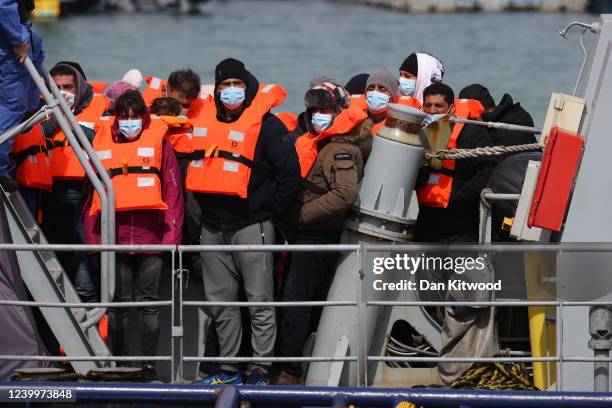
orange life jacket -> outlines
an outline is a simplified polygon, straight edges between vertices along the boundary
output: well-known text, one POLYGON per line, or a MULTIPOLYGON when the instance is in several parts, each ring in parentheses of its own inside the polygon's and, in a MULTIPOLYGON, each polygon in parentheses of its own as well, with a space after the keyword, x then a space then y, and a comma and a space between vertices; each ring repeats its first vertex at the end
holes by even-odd
MULTIPOLYGON (((48 143, 49 153, 51 159, 52 175, 54 179, 65 179, 80 180, 85 178, 85 172, 73 149, 69 144, 63 131, 59 130, 50 138, 50 143, 48 143)), ((96 122, 104 113, 108 107, 108 100, 102 95, 95 93, 88 107, 75 116, 80 125, 89 128, 93 130, 96 122)))
MULTIPOLYGON (((441 168, 432 170, 427 183, 417 191, 418 200, 420 205, 431 207, 438 207, 447 208, 449 204, 452 191, 453 175, 455 168, 455 160, 443 160, 441 163, 441 168)), ((466 119, 478 119, 485 110, 479 101, 470 99, 456 99, 454 102, 456 117, 466 119)), ((447 145, 447 149, 457 149, 457 141, 464 127, 463 123, 455 123, 453 127, 451 135, 447 145)))
POLYGON ((230 123, 218 122, 217 117, 217 110, 214 102, 205 103, 199 116, 193 120, 193 129, 192 144, 195 152, 200 154, 201 158, 192 160, 188 167, 186 181, 186 190, 195 192, 232 195, 246 198, 256 146, 263 120, 263 116, 283 101, 287 94, 284 88, 277 84, 261 85, 254 99, 236 121, 230 123))
POLYGON ((12 149, 12 157, 16 164, 16 178, 19 184, 23 186, 50 191, 52 186, 52 178, 51 165, 47 150, 46 141, 42 126, 39 122, 27 132, 20 134, 15 137, 12 149))
POLYGON ((297 138, 295 144, 295 148, 298 155, 302 179, 306 177, 310 171, 316 160, 318 152, 318 142, 327 138, 345 134, 350 131, 362 122, 367 119, 367 114, 362 110, 349 107, 341 111, 334 119, 330 128, 327 129, 317 135, 307 132, 297 138))
MULTIPOLYGON (((162 91, 162 87, 167 88, 167 80, 163 80, 159 78, 151 76, 145 77, 146 87, 142 93, 143 99, 148 107, 150 107, 155 99, 166 96, 162 91)), ((188 118, 192 119, 198 116, 202 107, 205 102, 212 102, 213 98, 209 95, 196 98, 192 103, 192 105, 187 113, 188 118)))
POLYGON ((366 99, 364 94, 352 94, 349 103, 349 107, 351 108, 358 109, 363 111, 367 111, 367 106, 366 99))
POLYGON ((415 108, 421 110, 422 106, 418 99, 415 98, 411 96, 406 96, 400 95, 396 98, 395 103, 415 108))
MULTIPOLYGON (((144 129, 138 139, 130 142, 115 143, 112 138, 111 127, 115 119, 114 117, 102 117, 98 123, 96 135, 93 146, 98 158, 111 177, 115 193, 115 203, 116 211, 125 211, 151 209, 160 210, 167 210, 167 205, 163 202, 161 182, 163 150, 162 144, 168 127, 158 116, 152 116, 148 128, 144 129)), ((100 210, 100 200, 98 195, 95 191, 90 213, 97 214, 100 210)))
POLYGON ((95 94, 102 94, 104 88, 109 84, 106 82, 88 81, 88 84, 92 86, 94 95, 95 94))
POLYGON ((289 132, 290 132, 294 131, 297 127, 298 123, 298 117, 299 116, 294 113, 290 112, 279 112, 275 113, 275 116, 279 119, 280 119, 286 127, 289 132))
POLYGON ((192 124, 190 119, 182 116, 175 116, 161 115, 160 118, 168 127, 165 138, 171 145, 174 151, 178 153, 189 153, 193 152, 193 147, 191 143, 192 131, 192 124))
POLYGON ((142 96, 147 106, 151 106, 152 102, 156 99, 163 96, 162 91, 162 85, 166 88, 167 81, 153 76, 149 76, 145 78, 146 84, 145 88, 142 93, 142 96))

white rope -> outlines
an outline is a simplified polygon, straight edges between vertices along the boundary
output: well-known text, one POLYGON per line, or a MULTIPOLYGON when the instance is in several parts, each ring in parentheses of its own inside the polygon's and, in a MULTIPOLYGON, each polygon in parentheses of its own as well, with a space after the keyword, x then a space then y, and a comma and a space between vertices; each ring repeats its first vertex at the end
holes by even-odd
POLYGON ((508 146, 498 146, 482 147, 471 149, 459 149, 439 150, 434 153, 426 152, 425 155, 425 159, 455 160, 491 156, 498 156, 503 154, 539 150, 545 147, 537 143, 532 143, 530 144, 508 146))

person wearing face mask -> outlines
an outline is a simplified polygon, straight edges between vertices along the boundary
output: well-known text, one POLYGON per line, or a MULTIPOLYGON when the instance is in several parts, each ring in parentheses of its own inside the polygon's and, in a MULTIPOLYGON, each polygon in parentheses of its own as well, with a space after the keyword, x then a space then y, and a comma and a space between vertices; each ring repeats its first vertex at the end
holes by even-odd
POLYGON ((374 124, 372 127, 372 135, 375 135, 378 130, 384 126, 387 110, 387 105, 397 99, 398 80, 391 72, 383 68, 376 71, 369 76, 366 85, 365 99, 366 103, 368 116, 371 118, 374 124))
MULTIPOLYGON (((214 103, 205 104, 202 115, 194 125, 192 141, 195 156, 187 168, 186 189, 193 192, 200 205, 202 226, 201 243, 205 245, 230 244, 274 244, 273 216, 281 216, 294 200, 299 184, 299 167, 296 152, 287 135, 287 127, 269 110, 281 104, 287 92, 277 84, 261 85, 240 60, 229 58, 220 62, 215 69, 214 103)), ((242 285, 248 301, 273 301, 272 253, 208 253, 202 253, 204 292, 206 301, 237 301, 242 285)), ((212 307, 205 310, 213 319, 219 340, 221 357, 235 357, 239 355, 242 333, 241 311, 234 307, 212 307)), ((273 357, 276 334, 276 314, 272 307, 250 307, 253 357, 273 357)), ((205 384, 238 384, 244 382, 237 363, 228 362, 222 364, 218 371, 204 374, 199 382, 205 384)), ((248 366, 246 384, 268 385, 270 364, 262 362, 248 366)))
POLYGON ((366 81, 364 95, 351 95, 351 107, 358 108, 365 110, 374 123, 372 130, 372 135, 375 135, 378 130, 384 126, 388 103, 396 103, 420 109, 421 106, 416 99, 409 97, 402 97, 398 92, 398 80, 388 69, 381 68, 369 75, 366 81))
MULTIPOLYGON (((167 125, 156 116, 150 116, 139 91, 127 91, 117 99, 115 106, 115 116, 103 116, 96 124, 96 136, 92 145, 100 161, 110 175, 115 190, 116 224, 116 243, 122 245, 142 245, 149 244, 176 245, 181 244, 184 209, 179 166, 170 144, 165 141, 167 125)), ((159 301, 159 284, 163 265, 161 253, 143 253, 118 253, 116 259, 116 283, 114 302, 145 301, 159 301)), ((109 309, 109 324, 112 355, 121 356, 130 355, 130 313, 126 308, 109 309)), ((140 307, 142 355, 156 356, 160 325, 160 312, 158 307, 140 307)), ((83 222, 87 244, 100 244, 100 199, 91 187, 86 201, 83 222)), ((144 361, 142 365, 146 379, 152 380, 157 378, 153 361, 144 361)))
MULTIPOLYGON (((417 239, 422 242, 477 242, 479 221, 478 210, 481 189, 486 187, 490 175, 498 160, 490 156, 472 159, 452 160, 443 160, 438 168, 428 168, 429 172, 426 183, 417 190, 420 209, 416 230, 417 239)), ((454 93, 448 85, 436 82, 424 90, 424 111, 429 115, 424 122, 430 126, 437 127, 437 121, 446 116, 454 116, 466 119, 478 119, 484 111, 481 102, 471 99, 454 99, 454 93)), ((492 146, 492 142, 485 127, 457 123, 452 126, 451 135, 447 145, 448 149, 474 148, 492 146)))
MULTIPOLYGON (((83 244, 83 231, 81 221, 82 195, 85 173, 73 150, 69 145, 65 136, 54 119, 50 119, 42 123, 50 158, 53 183, 50 191, 43 191, 40 200, 42 230, 49 242, 55 244, 83 244)), ((60 62, 51 69, 50 74, 75 116, 86 136, 92 141, 95 134, 94 123, 108 109, 108 102, 103 95, 94 94, 91 87, 80 72, 80 67, 71 62, 60 62)), ((58 252, 57 257, 71 280, 82 301, 87 302, 95 302, 98 298, 98 280, 93 272, 94 268, 86 253, 82 252, 58 252)))
MULTIPOLYGON (((329 82, 323 82, 306 91, 305 98, 307 128, 296 140, 295 144, 299 159, 303 187, 293 208, 286 220, 288 227, 293 230, 291 244, 338 244, 347 212, 357 198, 359 181, 363 174, 363 163, 371 147, 371 122, 363 110, 351 108, 343 109, 340 95, 337 91, 337 86, 329 82)), ((281 301, 302 301, 325 300, 332 278, 338 253, 299 252, 291 254, 287 273, 282 291, 281 301)), ((305 341, 318 324, 316 316, 320 311, 309 307, 290 307, 280 311, 281 321, 278 347, 282 357, 301 357, 305 341)), ((302 374, 301 363, 283 363, 276 383, 280 385, 300 384, 302 374)))
MULTIPOLYGON (((478 243, 480 193, 486 186, 498 159, 486 156, 459 160, 443 160, 437 164, 432 161, 426 168, 427 176, 425 184, 417 188, 419 211, 415 232, 416 241, 426 243, 478 243)), ((500 351, 495 334, 494 312, 490 307, 447 307, 442 308, 442 345, 439 356, 451 358, 462 357, 491 357, 500 351)), ((426 123, 435 130, 444 126, 439 121, 441 116, 452 116, 469 119, 478 119, 485 110, 480 102, 472 99, 454 99, 454 93, 447 84, 435 83, 424 89, 424 111, 430 116, 426 123)), ((493 146, 486 128, 475 125, 454 123, 445 149, 469 149, 493 146)), ((462 291, 448 290, 435 293, 437 297, 429 300, 456 301, 490 301, 490 293, 486 291, 462 291)), ((453 362, 440 362, 437 367, 444 384, 452 383, 471 367, 473 363, 453 362)), ((464 280, 476 283, 491 282, 490 270, 486 266, 481 269, 468 270, 462 275, 464 280)), ((423 274, 430 280, 444 283, 458 276, 452 271, 442 271, 434 269, 418 272, 417 279, 423 274)), ((449 256, 457 259, 476 258, 478 253, 463 251, 441 251, 431 255, 444 257, 449 256)), ((420 296, 428 296, 423 291, 420 296)))
POLYGON ((439 59, 427 53, 419 52, 410 54, 402 63, 399 69, 399 86, 400 100, 412 101, 412 103, 423 104, 423 92, 430 84, 441 82, 444 75, 444 65, 439 59))

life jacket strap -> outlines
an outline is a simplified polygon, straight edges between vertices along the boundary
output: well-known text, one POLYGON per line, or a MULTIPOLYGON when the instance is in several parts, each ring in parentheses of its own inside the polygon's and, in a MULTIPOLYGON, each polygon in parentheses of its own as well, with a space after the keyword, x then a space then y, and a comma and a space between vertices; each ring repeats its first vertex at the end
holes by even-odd
POLYGON ((161 178, 161 173, 159 169, 155 167, 130 166, 129 166, 125 167, 121 167, 108 169, 108 173, 111 178, 117 176, 128 174, 154 174, 161 178))
POLYGON ((13 160, 18 168, 29 156, 38 154, 39 153, 47 153, 48 151, 45 146, 33 145, 17 153, 12 155, 13 160))

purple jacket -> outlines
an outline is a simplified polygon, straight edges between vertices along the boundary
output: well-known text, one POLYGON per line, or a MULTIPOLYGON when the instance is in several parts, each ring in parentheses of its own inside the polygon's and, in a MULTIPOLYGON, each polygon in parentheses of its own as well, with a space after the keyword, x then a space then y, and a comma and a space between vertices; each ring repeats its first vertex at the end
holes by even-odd
MULTIPOLYGON (((162 159, 162 199, 168 205, 168 209, 164 211, 154 210, 146 210, 124 211, 116 213, 116 243, 124 245, 158 244, 175 245, 181 244, 184 209, 183 193, 181 187, 181 176, 180 169, 173 150, 170 144, 164 140, 162 159)), ((92 189, 85 205, 83 224, 86 244, 97 244, 101 243, 100 228, 100 214, 93 216, 89 214, 92 200, 92 189)), ((121 142, 126 140, 117 133, 116 122, 113 126, 113 140, 121 142)), ((143 124, 147 127, 146 119, 143 124)))

